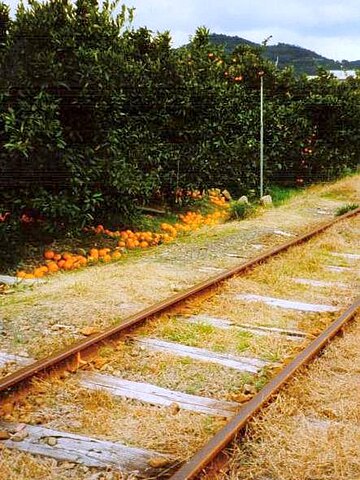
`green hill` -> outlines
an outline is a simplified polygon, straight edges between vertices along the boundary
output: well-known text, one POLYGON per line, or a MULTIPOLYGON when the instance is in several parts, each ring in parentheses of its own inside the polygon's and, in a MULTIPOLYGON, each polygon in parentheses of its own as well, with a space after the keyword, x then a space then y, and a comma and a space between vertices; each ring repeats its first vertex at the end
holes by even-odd
MULTIPOLYGON (((360 68, 360 60, 354 61, 345 61, 339 62, 322 56, 313 51, 297 46, 284 43, 279 43, 276 45, 270 45, 265 48, 264 52, 264 56, 278 65, 278 68, 282 69, 287 66, 293 66, 297 74, 305 73, 311 75, 315 75, 318 67, 323 67, 329 70, 339 70, 344 68, 349 70, 360 68)), ((213 33, 209 37, 214 44, 220 44, 225 45, 226 51, 231 52, 238 44, 244 44, 255 47, 260 47, 261 45, 237 36, 231 36, 213 33)))

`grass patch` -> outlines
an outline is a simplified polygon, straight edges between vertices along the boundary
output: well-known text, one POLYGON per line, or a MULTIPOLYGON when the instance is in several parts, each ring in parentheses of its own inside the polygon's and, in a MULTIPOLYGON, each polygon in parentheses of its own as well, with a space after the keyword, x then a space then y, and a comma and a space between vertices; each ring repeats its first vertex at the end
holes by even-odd
POLYGON ((271 186, 268 190, 272 198, 273 204, 276 206, 282 205, 296 195, 297 195, 303 192, 304 191, 297 188, 285 187, 275 186, 271 186))
POLYGON ((181 319, 171 318, 169 319, 161 319, 151 325, 144 327, 141 331, 142 335, 160 338, 164 340, 183 344, 188 346, 207 349, 211 351, 231 354, 236 355, 254 356, 268 360, 272 360, 277 361, 282 358, 289 355, 295 344, 284 337, 261 336, 234 328, 226 329, 216 328, 205 323, 191 323, 181 319))
POLYGON ((340 216, 347 213, 348 212, 356 209, 359 208, 360 205, 355 203, 349 203, 347 204, 342 206, 338 208, 335 212, 335 216, 340 216))
POLYGON ((247 204, 243 202, 237 201, 231 201, 229 211, 230 219, 237 220, 239 220, 247 218, 254 214, 255 210, 255 208, 253 205, 247 204))

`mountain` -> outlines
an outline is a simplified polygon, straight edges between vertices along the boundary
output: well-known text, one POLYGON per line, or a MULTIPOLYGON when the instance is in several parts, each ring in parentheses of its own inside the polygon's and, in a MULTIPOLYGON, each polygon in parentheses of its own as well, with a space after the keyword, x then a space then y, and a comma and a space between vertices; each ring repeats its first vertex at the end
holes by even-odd
MULTIPOLYGON (((342 62, 336 61, 322 56, 313 51, 297 46, 284 43, 279 43, 276 45, 268 45, 264 50, 264 56, 273 62, 277 62, 278 68, 282 69, 287 66, 293 66, 297 74, 305 73, 309 75, 315 75, 318 67, 322 67, 328 70, 339 70, 344 69, 351 70, 360 68, 360 60, 352 61, 343 60, 342 62)), ((261 47, 261 45, 237 36, 231 36, 213 33, 210 36, 212 43, 225 45, 226 51, 230 53, 237 45, 242 44, 248 45, 254 47, 261 47)))

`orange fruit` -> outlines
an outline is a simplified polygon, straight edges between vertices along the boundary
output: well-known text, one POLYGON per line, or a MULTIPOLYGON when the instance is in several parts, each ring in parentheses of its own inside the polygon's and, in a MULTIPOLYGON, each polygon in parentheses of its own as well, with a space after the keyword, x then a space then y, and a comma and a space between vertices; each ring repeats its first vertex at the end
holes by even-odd
POLYGON ((44 252, 44 258, 48 260, 50 260, 54 258, 55 254, 55 252, 51 250, 48 250, 44 252))
POLYGON ((35 277, 35 275, 33 274, 29 274, 27 273, 24 278, 27 279, 34 279, 35 277))
POLYGON ((59 269, 59 268, 58 264, 54 261, 48 264, 48 269, 49 273, 56 273, 59 269))
POLYGON ((68 259, 68 261, 67 259, 63 265, 63 269, 67 270, 71 270, 73 268, 74 262, 70 259, 68 259))
POLYGON ((85 266, 87 263, 87 259, 83 256, 79 256, 78 259, 78 263, 79 261, 80 265, 85 266))
POLYGON ((62 255, 62 258, 67 261, 67 260, 72 259, 73 255, 72 254, 68 252, 64 252, 62 255))
POLYGON ((112 260, 116 260, 120 259, 122 255, 121 254, 119 251, 114 251, 116 252, 113 252, 111 256, 112 260))
POLYGON ((103 261, 107 263, 107 262, 111 262, 112 258, 109 254, 105 254, 102 258, 103 261))
POLYGON ((98 225, 94 230, 96 234, 100 234, 100 233, 104 232, 104 228, 103 225, 98 225))
POLYGON ((110 249, 108 248, 103 248, 101 249, 100 249, 98 253, 100 257, 104 257, 106 255, 110 252, 110 249))
POLYGON ((61 260, 62 257, 61 254, 55 254, 53 258, 54 261, 58 261, 61 260))
POLYGON ((25 271, 18 271, 16 274, 17 277, 20 278, 25 278, 27 274, 26 273, 25 271))
POLYGON ((139 246, 142 248, 148 248, 149 246, 148 242, 144 241, 142 241, 139 246))
POLYGON ((34 277, 36 278, 40 278, 44 276, 44 272, 41 267, 40 268, 36 268, 33 272, 34 277))
POLYGON ((99 257, 99 253, 98 249, 94 248, 93 247, 90 251, 90 256, 97 259, 99 257))

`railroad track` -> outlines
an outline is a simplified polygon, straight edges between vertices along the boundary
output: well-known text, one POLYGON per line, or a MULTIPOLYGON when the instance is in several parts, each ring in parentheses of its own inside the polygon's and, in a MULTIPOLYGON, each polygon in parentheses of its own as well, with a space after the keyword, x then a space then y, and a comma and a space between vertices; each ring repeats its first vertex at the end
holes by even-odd
POLYGON ((275 394, 294 372, 316 355, 356 313, 360 305, 355 293, 360 255, 356 236, 359 208, 232 269, 221 273, 189 289, 132 316, 122 322, 45 359, 37 361, 0 352, 0 364, 8 361, 17 362, 20 368, 0 381, 1 403, 0 444, 12 450, 49 457, 69 463, 78 470, 76 478, 86 478, 99 468, 123 472, 117 478, 170 478, 177 480, 195 478, 241 430, 249 419, 275 394))

